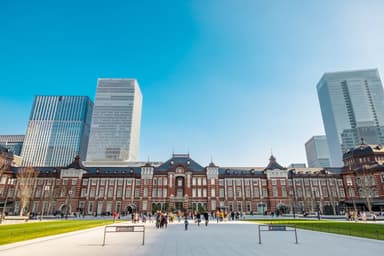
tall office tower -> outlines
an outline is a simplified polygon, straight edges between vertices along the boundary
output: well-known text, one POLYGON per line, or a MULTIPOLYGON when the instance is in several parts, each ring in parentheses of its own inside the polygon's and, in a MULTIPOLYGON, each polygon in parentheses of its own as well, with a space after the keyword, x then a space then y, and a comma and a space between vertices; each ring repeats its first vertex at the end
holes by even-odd
POLYGON ((87 96, 36 96, 33 105, 22 150, 23 166, 66 166, 72 162, 74 157, 78 155, 85 160, 88 142, 93 105, 93 103, 87 96))
POLYGON ((384 144, 384 94, 382 85, 379 74, 377 69, 368 69, 370 70, 350 71, 330 73, 325 73, 317 85, 318 95, 330 154, 331 164, 332 167, 338 167, 343 165, 342 158, 343 152, 361 143, 363 137, 368 144, 384 144))
POLYGON ((6 148, 10 151, 12 151, 15 155, 19 155, 20 157, 22 147, 24 140, 25 135, 0 135, 0 145, 6 148))
POLYGON ((135 79, 98 79, 98 83, 92 120, 89 144, 88 147, 87 162, 104 161, 114 162, 129 161, 136 161, 138 156, 139 138, 140 132, 142 101, 142 95, 138 83, 135 79))
POLYGON ((308 167, 330 167, 330 158, 327 140, 326 136, 322 135, 323 136, 314 136, 309 139, 305 144, 305 145, 308 167))

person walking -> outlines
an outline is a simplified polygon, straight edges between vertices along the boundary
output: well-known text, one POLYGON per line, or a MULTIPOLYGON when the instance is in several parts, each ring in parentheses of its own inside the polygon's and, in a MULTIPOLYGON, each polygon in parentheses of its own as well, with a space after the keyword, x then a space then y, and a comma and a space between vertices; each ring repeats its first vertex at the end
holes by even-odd
POLYGON ((188 229, 188 223, 189 225, 187 216, 185 216, 184 221, 185 227, 185 231, 189 230, 188 229))
POLYGON ((200 225, 201 220, 201 216, 200 212, 197 212, 196 217, 197 219, 197 223, 199 227, 200 225))
POLYGON ((208 226, 209 217, 208 212, 204 212, 205 226, 208 226))

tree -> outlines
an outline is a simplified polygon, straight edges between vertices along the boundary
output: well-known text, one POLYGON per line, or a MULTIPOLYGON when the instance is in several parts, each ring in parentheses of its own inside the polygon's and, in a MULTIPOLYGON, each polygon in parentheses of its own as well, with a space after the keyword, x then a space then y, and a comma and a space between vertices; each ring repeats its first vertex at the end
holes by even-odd
POLYGON ((24 210, 29 201, 31 197, 33 192, 34 182, 39 173, 38 171, 31 167, 27 167, 25 168, 21 168, 18 170, 17 177, 17 194, 20 199, 20 207, 19 212, 20 216, 22 216, 24 212, 24 210))

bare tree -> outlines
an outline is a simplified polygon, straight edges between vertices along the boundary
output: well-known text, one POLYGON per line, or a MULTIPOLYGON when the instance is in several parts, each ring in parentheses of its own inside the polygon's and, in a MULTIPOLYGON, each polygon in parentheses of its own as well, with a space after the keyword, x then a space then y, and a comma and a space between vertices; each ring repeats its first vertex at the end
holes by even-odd
POLYGON ((17 174, 17 180, 18 184, 17 189, 17 194, 20 199, 20 208, 19 213, 21 217, 24 213, 24 209, 32 196, 34 182, 39 173, 38 171, 31 167, 26 167, 28 168, 20 168, 17 174))

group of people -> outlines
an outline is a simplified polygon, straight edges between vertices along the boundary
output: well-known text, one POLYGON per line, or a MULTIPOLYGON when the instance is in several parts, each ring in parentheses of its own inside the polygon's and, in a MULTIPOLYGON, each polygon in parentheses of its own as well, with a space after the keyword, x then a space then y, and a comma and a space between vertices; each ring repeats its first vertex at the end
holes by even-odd
POLYGON ((375 213, 367 214, 364 210, 363 212, 357 211, 347 211, 345 214, 345 219, 348 221, 359 221, 357 220, 367 221, 368 219, 373 221, 377 221, 376 220, 377 217, 375 213), (369 219, 368 217, 369 214, 369 219))

